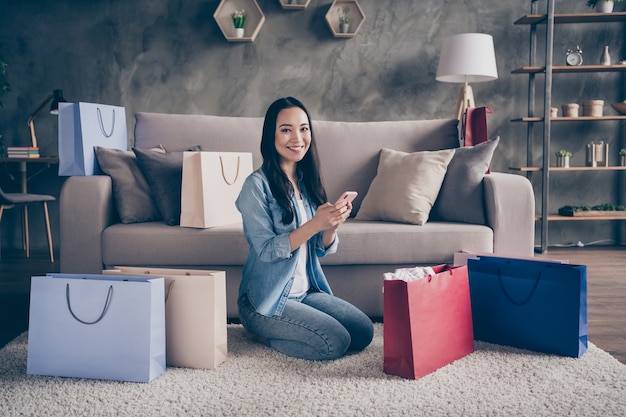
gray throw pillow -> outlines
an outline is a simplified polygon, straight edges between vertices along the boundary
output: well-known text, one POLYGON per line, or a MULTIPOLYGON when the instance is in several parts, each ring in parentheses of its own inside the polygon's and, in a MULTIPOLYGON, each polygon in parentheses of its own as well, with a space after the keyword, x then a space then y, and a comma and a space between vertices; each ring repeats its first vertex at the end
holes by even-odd
POLYGON ((432 220, 441 220, 477 224, 485 224, 486 220, 484 203, 483 179, 488 169, 494 152, 499 142, 499 136, 494 139, 474 146, 458 148, 448 167, 441 189, 432 210, 431 216, 432 220))
POLYGON ((144 175, 138 165, 134 152, 115 149, 111 149, 95 146, 95 152, 97 161, 102 171, 111 177, 114 197, 117 210, 121 222, 126 224, 161 220, 161 215, 152 197, 149 185, 144 175))
MULTIPOLYGON (((182 171, 183 157, 183 152, 177 152, 159 153, 144 149, 136 148, 132 148, 137 158, 138 164, 146 178, 159 211, 166 224, 172 226, 180 224, 181 204, 182 171)), ((201 149, 197 146, 188 150, 197 151, 201 149)))

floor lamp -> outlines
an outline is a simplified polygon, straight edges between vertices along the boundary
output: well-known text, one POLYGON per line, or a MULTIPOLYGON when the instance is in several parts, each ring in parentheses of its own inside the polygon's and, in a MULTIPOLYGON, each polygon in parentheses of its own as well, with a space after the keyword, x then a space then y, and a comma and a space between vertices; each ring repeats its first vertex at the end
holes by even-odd
POLYGON ((465 33, 455 35, 444 39, 436 76, 436 81, 464 84, 461 88, 457 105, 456 118, 461 121, 467 107, 475 107, 474 97, 470 82, 482 82, 498 79, 493 39, 491 35, 478 33, 465 33))
POLYGON ((30 132, 32 147, 37 148, 38 146, 34 128, 34 120, 48 103, 51 101, 49 113, 54 115, 58 115, 58 102, 67 102, 63 97, 62 90, 56 88, 53 93, 48 96, 31 115, 28 119, 28 122, 27 122, 30 132))

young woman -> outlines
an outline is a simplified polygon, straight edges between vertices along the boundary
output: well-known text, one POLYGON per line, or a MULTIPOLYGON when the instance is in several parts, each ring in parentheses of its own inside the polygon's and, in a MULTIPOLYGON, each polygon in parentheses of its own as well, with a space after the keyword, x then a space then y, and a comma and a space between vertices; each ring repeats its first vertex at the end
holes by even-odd
POLYGON ((333 296, 319 262, 319 257, 336 251, 338 243, 337 230, 350 214, 353 205, 344 202, 334 205, 328 202, 320 177, 318 159, 310 116, 304 105, 293 97, 278 99, 268 108, 264 122, 261 143, 263 165, 246 179, 236 203, 242 215, 245 236, 250 246, 250 252, 244 266, 238 301, 240 320, 247 330, 265 341, 267 345, 289 356, 311 360, 329 360, 339 358, 349 350, 358 351, 369 345, 373 337, 373 324, 365 314, 349 303, 333 296))

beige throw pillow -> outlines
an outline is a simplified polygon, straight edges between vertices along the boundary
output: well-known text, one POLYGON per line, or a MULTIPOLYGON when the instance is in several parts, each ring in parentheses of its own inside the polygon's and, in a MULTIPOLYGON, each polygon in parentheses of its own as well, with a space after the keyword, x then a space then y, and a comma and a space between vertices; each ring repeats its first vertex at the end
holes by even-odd
POLYGON ((382 148, 376 176, 373 180, 356 216, 356 220, 376 220, 391 221, 421 225, 425 224, 428 219, 431 209, 437 197, 445 176, 447 167, 455 153, 455 149, 409 153, 382 148))

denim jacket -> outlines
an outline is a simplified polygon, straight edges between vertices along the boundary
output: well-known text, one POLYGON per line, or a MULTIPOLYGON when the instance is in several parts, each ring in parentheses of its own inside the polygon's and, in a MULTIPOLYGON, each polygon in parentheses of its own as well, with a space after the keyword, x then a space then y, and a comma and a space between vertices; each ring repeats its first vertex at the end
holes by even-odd
MULTIPOLYGON (((282 223, 282 210, 271 192, 269 183, 262 169, 258 169, 246 179, 235 205, 242 215, 244 232, 250 247, 250 251, 243 268, 242 281, 239 288, 239 297, 246 294, 251 304, 258 313, 267 316, 281 315, 289 295, 294 278, 299 248, 292 252, 290 248, 289 233, 296 229, 299 222, 296 209, 293 222, 287 225, 282 223)), ((321 231, 307 242, 309 255, 307 262, 307 270, 312 290, 333 294, 320 265, 319 258, 327 254, 336 252, 338 241, 337 237, 329 248, 324 248, 321 231)), ((299 186, 308 218, 312 219, 316 210, 312 205, 304 185, 300 182, 299 186)), ((295 196, 291 195, 292 205, 296 205, 295 196)))

